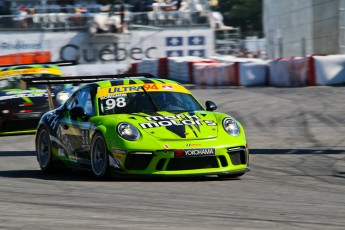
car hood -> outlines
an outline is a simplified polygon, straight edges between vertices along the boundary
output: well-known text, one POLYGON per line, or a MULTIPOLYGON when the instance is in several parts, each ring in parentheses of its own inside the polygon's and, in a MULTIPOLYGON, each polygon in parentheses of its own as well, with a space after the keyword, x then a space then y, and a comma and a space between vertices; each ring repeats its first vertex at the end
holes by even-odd
POLYGON ((158 112, 149 114, 143 113, 136 113, 128 115, 120 115, 122 120, 130 123, 136 126, 143 134, 146 133, 160 139, 170 140, 175 139, 204 139, 213 138, 217 137, 218 130, 217 121, 216 115, 212 112, 205 111, 187 112, 179 113, 173 112, 160 111, 158 112))

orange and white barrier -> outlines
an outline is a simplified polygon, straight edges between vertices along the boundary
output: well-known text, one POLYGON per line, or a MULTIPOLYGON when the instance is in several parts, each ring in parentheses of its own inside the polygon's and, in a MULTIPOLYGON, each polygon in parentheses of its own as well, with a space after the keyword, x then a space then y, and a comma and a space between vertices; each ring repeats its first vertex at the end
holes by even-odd
POLYGON ((276 86, 290 87, 303 86, 326 85, 337 85, 345 83, 345 55, 312 55, 307 57, 293 57, 274 60, 269 64, 270 72, 269 85, 276 86))
POLYGON ((243 63, 238 62, 234 63, 216 63, 212 64, 206 63, 197 63, 193 65, 194 69, 194 83, 198 85, 219 86, 257 86, 266 85, 267 81, 267 65, 262 63, 243 63))
POLYGON ((170 58, 146 59, 140 62, 132 64, 128 72, 133 73, 141 73, 145 72, 153 74, 155 76, 166 78, 186 83, 194 83, 198 85, 219 86, 225 86, 229 85, 234 86, 238 86, 242 85, 247 86, 254 86, 265 85, 267 82, 267 62, 259 62, 255 63, 249 62, 221 62, 217 60, 200 58, 198 57, 168 57, 170 58))
POLYGON ((197 57, 174 57, 144 60, 140 62, 132 64, 129 72, 137 73, 144 72, 150 73, 156 76, 170 79, 186 83, 193 83, 197 85, 214 86, 261 86, 266 85, 282 87, 295 87, 321 85, 337 85, 345 83, 345 55, 312 55, 307 57, 293 57, 277 59, 269 62, 268 61, 244 59, 231 57, 214 57, 217 59, 205 59, 197 57))
POLYGON ((269 85, 274 86, 285 87, 289 87, 304 86, 308 85, 307 80, 310 66, 309 62, 309 58, 295 57, 287 58, 273 60, 269 65, 269 85))

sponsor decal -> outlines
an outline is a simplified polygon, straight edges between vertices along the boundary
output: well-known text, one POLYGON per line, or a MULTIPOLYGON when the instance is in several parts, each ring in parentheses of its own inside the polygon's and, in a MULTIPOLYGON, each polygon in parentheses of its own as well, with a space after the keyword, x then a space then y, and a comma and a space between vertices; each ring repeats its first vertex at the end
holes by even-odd
POLYGON ((154 91, 159 89, 157 85, 155 84, 143 84, 145 85, 133 86, 121 86, 109 88, 108 91, 109 94, 116 93, 130 92, 134 92, 143 91, 142 88, 143 88, 147 91, 154 91))
POLYGON ((46 118, 49 125, 50 126, 51 126, 53 130, 55 130, 59 120, 59 115, 57 113, 53 112, 49 114, 49 116, 48 114, 46 118))
POLYGON ((202 145, 198 143, 193 143, 191 144, 186 144, 186 147, 197 147, 202 145))
POLYGON ((146 50, 141 47, 132 47, 128 49, 124 47, 119 47, 118 43, 113 43, 115 44, 110 44, 103 46, 99 49, 95 47, 90 47, 84 48, 77 45, 71 44, 66 45, 61 48, 60 53, 60 59, 63 61, 67 61, 72 59, 79 60, 83 60, 88 63, 91 63, 99 60, 103 62, 120 62, 125 60, 129 58, 136 61, 141 60, 145 58, 154 58, 157 51, 157 47, 148 47, 146 50))
POLYGON ((90 147, 89 136, 89 130, 87 129, 81 129, 82 143, 82 148, 87 149, 91 148, 90 147))
POLYGON ((174 157, 185 157, 202 156, 214 156, 215 154, 215 149, 213 148, 199 148, 197 149, 190 149, 178 150, 174 150, 174 157))
POLYGON ((128 151, 120 149, 112 148, 112 153, 115 154, 126 154, 127 152, 128 151))
POLYGON ((215 121, 211 120, 202 120, 196 115, 192 115, 182 114, 184 115, 168 116, 153 116, 145 117, 145 119, 151 122, 140 123, 141 128, 145 129, 150 128, 174 126, 193 125, 202 125, 204 124, 208 126, 216 126, 216 125, 215 121))
POLYGON ((61 156, 65 156, 64 151, 64 149, 60 148, 58 150, 58 156, 63 157, 61 156))
POLYGON ((73 150, 71 142, 70 142, 67 134, 66 133, 64 128, 60 125, 58 125, 56 136, 57 138, 54 137, 54 140, 51 141, 53 141, 60 145, 62 147, 63 147, 66 153, 69 154, 73 152, 73 150))
POLYGON ((165 90, 174 90, 174 87, 169 85, 164 85, 161 87, 165 90))
POLYGON ((127 94, 117 94, 113 95, 110 95, 102 97, 100 97, 101 100, 112 99, 112 98, 123 97, 127 97, 127 94))
POLYGON ((14 42, 0 42, 0 49, 5 50, 13 50, 11 49, 20 50, 26 50, 26 49, 30 50, 32 49, 37 50, 42 49, 42 44, 41 42, 35 43, 30 43, 25 41, 19 40, 18 40, 14 42))
POLYGON ((180 85, 174 85, 173 87, 169 85, 157 84, 132 84, 134 85, 115 86, 102 88, 98 90, 98 97, 102 100, 104 100, 110 98, 118 97, 122 96, 125 97, 127 93, 143 92, 143 88, 148 92, 166 91, 167 89, 175 92, 179 92, 183 93, 190 94, 190 93, 187 89, 180 85), (166 87, 169 86, 168 88, 164 88, 162 87, 166 87), (115 96, 115 95, 119 95, 120 96, 115 96))

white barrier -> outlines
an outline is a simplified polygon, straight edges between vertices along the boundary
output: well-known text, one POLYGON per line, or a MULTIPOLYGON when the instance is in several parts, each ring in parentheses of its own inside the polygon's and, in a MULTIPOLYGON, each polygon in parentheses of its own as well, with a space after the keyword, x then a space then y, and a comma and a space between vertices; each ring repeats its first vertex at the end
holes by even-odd
POLYGON ((137 72, 140 73, 147 73, 151 74, 156 77, 158 76, 158 60, 156 59, 143 59, 142 61, 137 64, 137 72))
POLYGON ((169 58, 168 61, 168 78, 174 80, 184 82, 189 82, 190 75, 189 70, 189 65, 187 61, 179 59, 175 59, 169 58))
POLYGON ((316 85, 335 85, 344 84, 345 82, 345 55, 331 55, 327 56, 313 56, 314 61, 315 77, 315 81, 316 85))
POLYGON ((200 62, 202 63, 194 63, 193 66, 194 81, 192 82, 197 85, 206 86, 204 85, 211 86, 215 86, 230 85, 228 68, 229 64, 217 63, 204 63, 200 62))
POLYGON ((239 85, 244 86, 262 86, 267 84, 267 75, 268 65, 265 63, 239 63, 239 69, 238 73, 239 85))
POLYGON ((211 61, 213 61, 214 60, 205 59, 198 57, 191 56, 188 56, 184 57, 169 57, 168 60, 168 78, 174 80, 180 81, 183 82, 187 82, 191 83, 194 82, 193 65, 195 63, 211 61))

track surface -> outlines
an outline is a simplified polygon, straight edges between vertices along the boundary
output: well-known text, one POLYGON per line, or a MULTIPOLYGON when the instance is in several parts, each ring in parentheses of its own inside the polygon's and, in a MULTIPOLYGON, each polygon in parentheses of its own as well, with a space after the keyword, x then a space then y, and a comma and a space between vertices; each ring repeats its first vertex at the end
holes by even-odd
POLYGON ((231 114, 244 124, 251 151, 251 172, 236 180, 220 180, 215 177, 199 177, 179 179, 119 179, 111 181, 95 181, 89 175, 66 172, 52 175, 42 175, 34 156, 34 135, 0 137, 0 229, 236 229, 345 229, 345 96, 345 87, 309 87, 305 88, 242 88, 192 89, 203 104, 208 99, 215 101, 219 111, 231 114))

